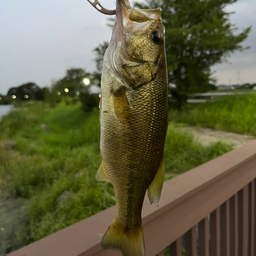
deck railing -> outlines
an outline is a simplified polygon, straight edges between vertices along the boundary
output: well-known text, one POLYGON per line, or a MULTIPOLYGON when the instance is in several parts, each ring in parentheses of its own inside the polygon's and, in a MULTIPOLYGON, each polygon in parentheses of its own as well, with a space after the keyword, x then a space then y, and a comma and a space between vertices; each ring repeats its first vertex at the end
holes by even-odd
MULTIPOLYGON (((165 255, 178 256, 184 255, 189 256, 256 256, 256 250, 256 146, 256 140, 228 153, 164 183, 161 199, 159 205, 150 205, 146 197, 143 209, 143 223, 146 252, 146 256, 161 256, 165 255)), ((101 250, 100 243, 103 235, 114 218, 116 208, 112 207, 49 236, 17 251, 9 254, 11 256, 121 256, 121 252, 110 250, 101 250)))

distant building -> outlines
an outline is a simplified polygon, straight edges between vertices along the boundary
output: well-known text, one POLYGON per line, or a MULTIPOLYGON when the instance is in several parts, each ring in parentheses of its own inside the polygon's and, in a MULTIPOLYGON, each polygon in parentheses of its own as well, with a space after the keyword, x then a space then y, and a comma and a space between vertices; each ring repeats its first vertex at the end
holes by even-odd
POLYGON ((217 85, 217 90, 233 90, 236 88, 234 86, 228 85, 219 85, 218 87, 217 85))
POLYGON ((239 89, 240 87, 240 85, 236 84, 238 85, 233 85, 231 86, 235 89, 239 89))
MULTIPOLYGON (((246 83, 245 84, 239 85, 240 84, 226 85, 221 85, 217 86, 217 90, 229 90, 244 89, 252 89, 256 87, 256 84, 252 84, 246 83)), ((255 88, 254 90, 256 90, 255 88)))
POLYGON ((241 89, 253 89, 254 85, 255 84, 244 83, 246 84, 241 85, 240 88, 241 89))

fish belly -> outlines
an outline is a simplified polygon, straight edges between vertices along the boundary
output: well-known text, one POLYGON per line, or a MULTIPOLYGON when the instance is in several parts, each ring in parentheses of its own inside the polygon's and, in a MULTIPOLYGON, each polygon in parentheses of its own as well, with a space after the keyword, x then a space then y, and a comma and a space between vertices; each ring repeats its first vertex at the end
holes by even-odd
POLYGON ((108 177, 114 187, 118 210, 117 216, 130 227, 137 224, 140 218, 142 205, 146 190, 155 176, 163 156, 163 152, 167 123, 166 83, 162 78, 134 90, 128 91, 125 93, 131 112, 131 118, 128 120, 120 120, 116 115, 114 103, 113 104, 115 95, 111 92, 111 84, 107 83, 102 90, 102 94, 101 129, 101 153, 108 177))

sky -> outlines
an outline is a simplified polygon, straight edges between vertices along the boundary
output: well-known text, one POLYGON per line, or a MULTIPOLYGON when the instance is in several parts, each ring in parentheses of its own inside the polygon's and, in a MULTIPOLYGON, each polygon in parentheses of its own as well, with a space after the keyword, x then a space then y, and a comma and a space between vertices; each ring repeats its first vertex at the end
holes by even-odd
MULTIPOLYGON (((73 67, 80 67, 90 72, 95 70, 94 56, 93 49, 104 41, 109 41, 111 36, 111 29, 106 26, 108 17, 98 12, 85 0, 0 0, 0 93, 6 94, 10 87, 15 87, 28 82, 34 82, 41 87, 50 86, 52 81, 60 79, 64 76, 67 69, 73 67)), ((232 54, 229 58, 229 63, 218 65, 212 68, 214 75, 217 79, 217 84, 241 83, 243 82, 256 83, 256 26, 253 27, 248 39, 243 42, 243 46, 251 46, 251 49, 245 51, 232 54)), ((235 24, 240 28, 245 28, 256 23, 256 7, 255 0, 238 0, 238 2, 226 8, 237 13, 231 15, 231 22, 235 24)), ((109 9, 115 9, 115 1, 101 0, 102 5, 109 9)))

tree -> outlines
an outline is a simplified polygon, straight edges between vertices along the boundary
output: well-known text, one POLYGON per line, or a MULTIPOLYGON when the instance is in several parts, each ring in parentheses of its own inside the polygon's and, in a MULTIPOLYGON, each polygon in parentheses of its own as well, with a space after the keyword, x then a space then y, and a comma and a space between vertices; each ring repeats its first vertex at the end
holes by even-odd
POLYGON ((85 71, 84 69, 80 68, 71 68, 67 70, 65 76, 61 79, 57 81, 54 81, 52 85, 52 91, 57 92, 55 93, 60 93, 63 95, 68 95, 71 97, 75 97, 81 89, 82 91, 84 86, 83 83, 83 79, 86 77, 91 79, 91 74, 85 71))
POLYGON ((83 80, 84 78, 88 78, 91 82, 91 84, 95 84, 95 77, 81 68, 71 68, 66 71, 65 76, 61 79, 57 81, 54 81, 52 85, 51 90, 48 90, 47 94, 47 101, 54 107, 57 101, 61 100, 62 96, 70 96, 64 98, 66 104, 75 103, 77 96, 81 104, 82 109, 87 112, 91 111, 94 107, 98 107, 99 99, 98 95, 94 95, 90 93, 89 87, 84 85, 83 80))
POLYGON ((7 95, 10 97, 15 96, 15 99, 19 100, 23 100, 24 101, 32 99, 36 99, 36 96, 35 96, 41 89, 36 83, 32 82, 28 82, 28 83, 23 84, 17 87, 13 87, 8 90, 7 95))
POLYGON ((237 50, 241 51, 247 49, 240 45, 247 37, 252 27, 244 28, 240 33, 236 33, 237 27, 229 22, 230 13, 227 13, 224 9, 227 5, 235 3, 238 0, 145 0, 146 4, 138 3, 134 6, 145 9, 161 7, 163 20, 166 30, 166 49, 168 64, 168 71, 169 83, 175 84, 176 88, 171 90, 172 95, 177 101, 177 107, 180 109, 182 105, 186 100, 189 93, 204 92, 208 90, 208 84, 214 80, 211 77, 212 74, 210 69, 213 65, 226 61, 229 54, 237 50))
POLYGON ((103 60, 105 52, 108 46, 108 44, 107 42, 103 42, 103 43, 99 45, 99 46, 92 50, 96 54, 96 58, 94 59, 96 64, 96 69, 97 71, 93 73, 94 80, 96 85, 99 87, 101 86, 101 77, 103 66, 103 60))
POLYGON ((241 89, 253 89, 253 88, 255 85, 254 84, 246 83, 242 85, 238 88, 241 89))
POLYGON ((103 68, 103 60, 105 52, 109 44, 106 42, 104 42, 101 44, 93 50, 95 52, 96 56, 96 58, 94 59, 96 63, 96 68, 99 73, 101 73, 103 68))
POLYGON ((208 89, 212 91, 213 91, 217 90, 217 86, 212 83, 209 83, 208 85, 208 89))
POLYGON ((38 101, 45 101, 45 96, 47 89, 46 87, 42 88, 39 88, 39 89, 35 91, 34 95, 34 99, 38 101))
POLYGON ((7 105, 11 104, 12 100, 10 96, 6 95, 4 95, 0 94, 0 105, 7 105))
POLYGON ((84 76, 88 75, 84 69, 80 68, 71 68, 67 70, 66 69, 66 74, 64 78, 63 79, 67 81, 70 81, 71 80, 83 78, 84 76))
POLYGON ((78 97, 79 101, 80 101, 82 110, 86 112, 89 112, 93 110, 93 108, 98 108, 99 104, 99 99, 98 95, 92 94, 87 90, 81 91, 78 97))

